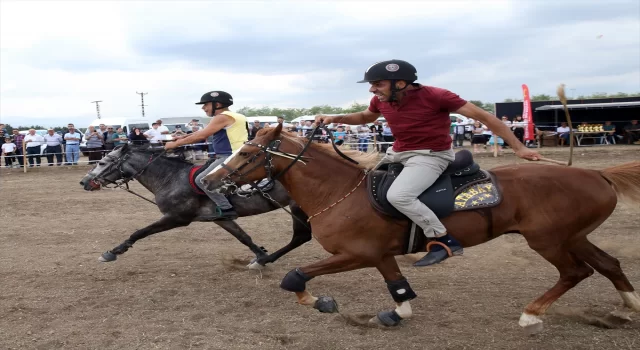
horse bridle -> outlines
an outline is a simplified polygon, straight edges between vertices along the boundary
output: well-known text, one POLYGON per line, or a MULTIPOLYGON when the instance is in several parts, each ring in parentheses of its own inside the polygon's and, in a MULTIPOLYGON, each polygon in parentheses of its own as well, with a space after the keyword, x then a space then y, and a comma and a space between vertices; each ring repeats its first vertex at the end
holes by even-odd
POLYGON ((271 140, 267 146, 248 141, 244 144, 259 148, 259 151, 234 170, 222 162, 221 167, 230 172, 221 179, 223 186, 221 187, 227 190, 233 187, 236 191, 239 187, 231 177, 237 177, 249 184, 253 189, 288 213, 296 220, 308 227, 307 223, 303 222, 259 187, 255 181, 248 180, 246 176, 259 167, 264 166, 266 171, 268 180, 267 184, 261 187, 266 188, 280 178, 298 162, 305 164, 311 159, 303 156, 313 141, 313 136, 319 128, 323 128, 329 135, 334 150, 343 158, 357 165, 358 162, 343 154, 336 146, 333 134, 324 124, 319 123, 308 136, 308 140, 302 150, 296 155, 280 151, 281 139, 271 140), (273 155, 287 158, 293 160, 283 170, 273 176, 273 155), (265 157, 263 161, 250 168, 247 172, 241 173, 242 169, 248 166, 264 153, 265 157))
POLYGON ((162 156, 168 151, 164 150, 155 157, 153 153, 150 155, 149 160, 146 165, 132 175, 127 176, 123 168, 123 165, 130 156, 129 152, 116 158, 107 154, 104 158, 112 160, 106 169, 102 171, 99 175, 95 176, 91 181, 96 182, 97 178, 115 186, 111 187, 100 184, 101 187, 108 188, 120 188, 145 200, 151 203, 156 204, 155 202, 140 195, 129 189, 128 183, 141 175, 148 167, 151 164, 162 156), (122 178, 112 181, 103 177, 105 173, 109 174, 114 165, 122 178))
POLYGON ((296 163, 300 162, 305 165, 310 159, 303 156, 310 143, 308 142, 300 153, 296 155, 281 151, 279 148, 281 144, 281 140, 271 140, 266 146, 248 141, 243 144, 256 147, 260 150, 238 167, 234 169, 223 163, 220 166, 229 172, 222 178, 223 186, 226 190, 233 188, 232 193, 240 187, 231 178, 236 177, 246 182, 254 189, 266 195, 256 184, 256 182, 249 180, 245 177, 259 167, 264 166, 267 176, 268 182, 261 187, 266 188, 271 185, 296 163), (282 171, 274 175, 273 157, 274 155, 290 159, 293 161, 282 171), (243 173, 241 171, 257 160, 263 153, 265 157, 263 161, 256 164, 243 173))

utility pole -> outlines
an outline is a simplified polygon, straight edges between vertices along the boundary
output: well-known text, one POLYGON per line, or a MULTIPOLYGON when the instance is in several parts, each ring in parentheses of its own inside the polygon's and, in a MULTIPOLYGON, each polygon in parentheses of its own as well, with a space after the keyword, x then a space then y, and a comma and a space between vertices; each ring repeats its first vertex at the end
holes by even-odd
POLYGON ((96 105, 97 115, 98 119, 101 119, 99 104, 99 103, 103 101, 93 101, 90 103, 95 103, 96 105))
POLYGON ((141 105, 140 105, 142 109, 142 116, 144 119, 145 115, 144 108, 146 105, 144 103, 144 95, 149 94, 146 92, 135 92, 141 96, 141 105))

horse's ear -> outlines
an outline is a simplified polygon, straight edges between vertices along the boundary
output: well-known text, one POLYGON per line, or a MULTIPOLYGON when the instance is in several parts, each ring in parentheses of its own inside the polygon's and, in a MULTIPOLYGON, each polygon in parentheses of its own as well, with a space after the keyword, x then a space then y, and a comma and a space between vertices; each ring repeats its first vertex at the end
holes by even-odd
POLYGON ((124 143, 122 147, 121 148, 121 153, 126 153, 128 150, 129 145, 128 143, 124 143))
POLYGON ((280 135, 282 130, 283 124, 284 123, 278 123, 278 124, 274 131, 273 130, 273 135, 274 139, 278 138, 280 135))

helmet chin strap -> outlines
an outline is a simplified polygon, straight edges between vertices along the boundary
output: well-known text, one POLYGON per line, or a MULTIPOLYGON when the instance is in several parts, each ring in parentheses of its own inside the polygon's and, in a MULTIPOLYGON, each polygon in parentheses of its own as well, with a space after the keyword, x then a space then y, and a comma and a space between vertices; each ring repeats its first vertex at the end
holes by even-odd
POLYGON ((396 93, 405 90, 409 85, 410 84, 405 84, 405 87, 401 89, 397 89, 396 86, 396 82, 399 80, 390 80, 391 84, 391 95, 389 99, 389 102, 398 102, 397 96, 396 93))
POLYGON ((212 112, 213 113, 212 117, 214 117, 216 115, 216 111, 219 110, 224 109, 229 107, 227 106, 223 106, 221 103, 221 107, 216 108, 216 102, 211 102, 212 104, 213 109, 212 112))

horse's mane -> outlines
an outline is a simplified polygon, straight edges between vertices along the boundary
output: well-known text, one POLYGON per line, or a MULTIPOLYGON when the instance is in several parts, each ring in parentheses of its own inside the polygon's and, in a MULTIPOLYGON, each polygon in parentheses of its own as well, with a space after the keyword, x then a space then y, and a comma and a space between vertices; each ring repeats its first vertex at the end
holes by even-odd
MULTIPOLYGON (((138 146, 134 145, 128 145, 129 150, 137 153, 141 153, 148 154, 152 156, 157 156, 163 152, 163 148, 153 148, 148 145, 142 145, 138 146)), ((170 157, 166 155, 162 155, 161 158, 172 162, 176 162, 193 166, 196 164, 181 157, 170 157)))
MULTIPOLYGON (((359 163, 356 165, 342 158, 333 148, 331 144, 312 143, 310 147, 322 152, 342 162, 364 169, 371 169, 375 167, 378 162, 378 156, 376 152, 368 153, 364 153, 354 150, 347 150, 340 148, 341 152, 359 163)), ((299 137, 292 133, 282 130, 280 136, 284 139, 288 140, 299 146, 301 151, 309 140, 304 137, 299 137)), ((256 137, 263 135, 269 132, 274 128, 264 128, 258 131, 256 137)))

